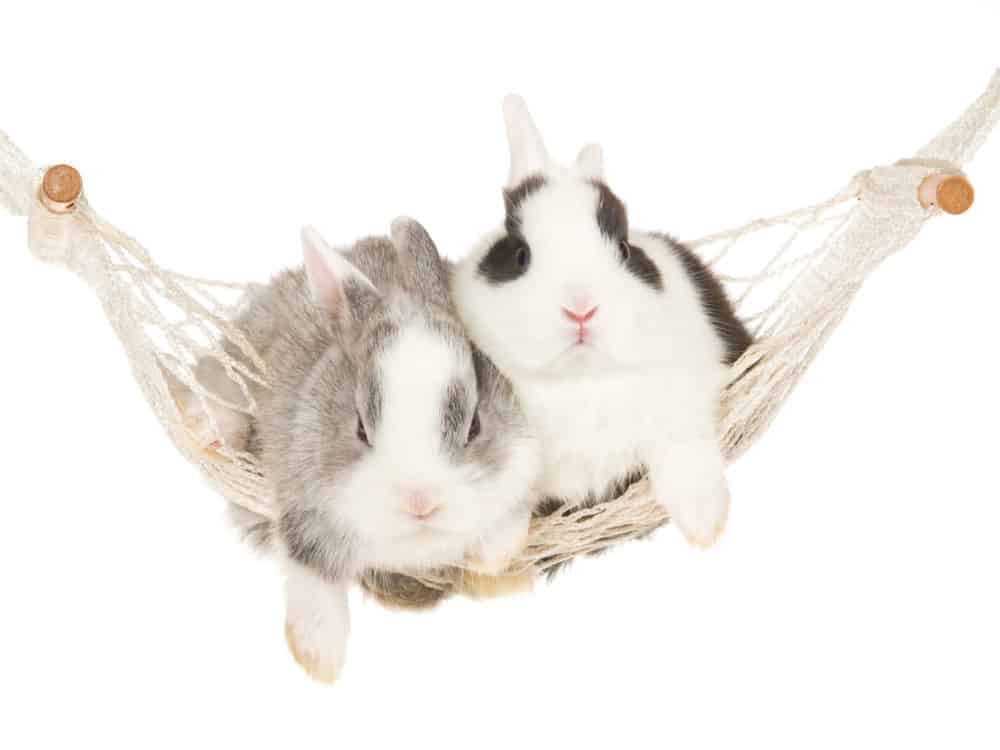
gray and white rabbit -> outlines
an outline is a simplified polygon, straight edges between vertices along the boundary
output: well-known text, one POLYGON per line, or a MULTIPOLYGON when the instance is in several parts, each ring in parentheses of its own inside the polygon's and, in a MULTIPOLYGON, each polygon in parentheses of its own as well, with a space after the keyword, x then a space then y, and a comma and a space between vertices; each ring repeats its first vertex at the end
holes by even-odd
POLYGON ((728 367, 751 344, 751 336, 737 318, 718 281, 688 249, 662 234, 640 232, 630 229, 625 207, 604 181, 602 151, 596 144, 585 147, 571 167, 553 163, 522 99, 512 96, 505 99, 504 110, 511 155, 511 173, 505 192, 505 225, 487 234, 453 272, 452 288, 458 310, 474 341, 513 382, 515 390, 542 442, 543 466, 540 491, 551 501, 572 505, 596 502, 613 494, 624 480, 646 470, 654 492, 687 540, 698 547, 712 544, 725 527, 730 499, 717 434, 718 406, 728 367))
MULTIPOLYGON (((313 229, 303 231, 304 268, 283 273, 250 296, 236 322, 270 369, 271 390, 257 389, 258 415, 252 423, 222 409, 214 415, 227 440, 247 440, 249 450, 261 457, 266 476, 272 482, 280 516, 276 524, 242 510, 235 515, 247 534, 277 551, 286 575, 287 639, 295 659, 316 679, 333 680, 343 663, 348 629, 348 583, 368 569, 408 572, 460 563, 469 555, 499 569, 522 547, 536 496, 532 489, 540 469, 539 450, 508 381, 471 345, 452 305, 446 268, 426 230, 413 220, 399 219, 392 223, 391 239, 378 237, 361 240, 345 253, 334 250, 313 229)), ((232 399, 232 385, 216 363, 204 361, 195 371, 198 381, 232 399)))

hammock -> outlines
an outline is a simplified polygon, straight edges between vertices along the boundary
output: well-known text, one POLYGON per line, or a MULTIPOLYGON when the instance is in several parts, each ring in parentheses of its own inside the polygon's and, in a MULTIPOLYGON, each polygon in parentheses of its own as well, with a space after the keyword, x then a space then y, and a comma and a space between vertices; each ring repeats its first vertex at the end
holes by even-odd
MULTIPOLYGON (((844 188, 824 202, 686 243, 709 263, 725 284, 740 314, 755 335, 755 344, 734 364, 721 400, 720 441, 730 461, 746 451, 772 422, 778 410, 843 316, 867 276, 886 258, 914 239, 926 220, 943 212, 960 214, 972 204, 973 191, 962 171, 1000 118, 1000 71, 996 72, 985 92, 955 121, 912 158, 860 172, 844 188)), ((209 401, 254 414, 256 409, 248 384, 267 384, 266 366, 230 321, 246 285, 197 278, 162 269, 141 244, 102 219, 85 200, 78 172, 64 164, 40 170, 0 131, 0 207, 28 218, 28 245, 35 257, 69 267, 92 286, 124 347, 140 389, 176 447, 228 501, 269 518, 277 516, 272 494, 257 457, 225 445, 204 451, 205 436, 185 420, 169 389, 165 371, 191 388, 204 407, 209 401), (204 355, 218 359, 243 393, 244 404, 227 403, 220 395, 208 392, 192 377, 193 364, 204 355), (222 347, 229 341, 245 356, 234 360, 222 347)), ((578 555, 591 553, 646 535, 668 521, 665 510, 651 497, 647 481, 641 478, 616 499, 593 507, 568 509, 533 521, 526 547, 507 571, 512 575, 539 574, 578 555)), ((456 568, 420 573, 418 582, 441 591, 459 587, 465 571, 456 568)))

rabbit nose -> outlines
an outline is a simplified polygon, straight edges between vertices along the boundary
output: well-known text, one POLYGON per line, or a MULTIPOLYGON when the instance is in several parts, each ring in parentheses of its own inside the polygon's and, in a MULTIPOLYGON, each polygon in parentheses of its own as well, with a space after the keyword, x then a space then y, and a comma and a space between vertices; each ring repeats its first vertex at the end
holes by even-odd
POLYGON ((428 518, 436 511, 437 505, 425 494, 421 492, 413 492, 406 496, 404 503, 404 508, 407 513, 421 520, 428 518))
POLYGON ((579 312, 565 307, 562 308, 565 315, 577 324, 582 325, 591 320, 597 312, 598 308, 596 305, 583 312, 579 312))

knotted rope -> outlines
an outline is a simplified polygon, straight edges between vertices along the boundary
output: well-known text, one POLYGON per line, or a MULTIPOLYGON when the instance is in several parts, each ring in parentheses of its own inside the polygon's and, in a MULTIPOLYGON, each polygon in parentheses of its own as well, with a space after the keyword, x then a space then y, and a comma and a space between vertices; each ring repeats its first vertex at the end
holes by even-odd
MULTIPOLYGON (((755 343, 734 365, 720 404, 720 441, 729 459, 742 454, 760 437, 840 321, 866 278, 882 261, 908 244, 940 209, 923 197, 929 190, 941 199, 944 180, 956 179, 1000 118, 1000 70, 985 91, 967 111, 910 159, 861 172, 827 201, 686 243, 717 271, 755 335, 755 343)), ((204 407, 211 401, 255 413, 250 383, 267 384, 266 367, 230 320, 245 285, 189 277, 161 268, 140 243, 104 221, 82 197, 69 213, 53 213, 39 197, 43 173, 0 131, 0 207, 28 218, 28 246, 38 258, 69 267, 92 286, 127 354, 140 389, 176 447, 226 499, 253 512, 273 518, 275 511, 271 490, 255 456, 223 446, 218 452, 205 452, 171 394, 164 371, 191 387, 204 407), (192 377, 194 362, 205 356, 217 358, 244 396, 244 404, 227 403, 220 394, 209 393, 192 377), (239 360, 225 352, 227 342, 243 355, 239 360)), ((513 565, 512 572, 540 572, 569 559, 645 535, 669 520, 642 479, 616 499, 592 508, 574 508, 533 521, 527 547, 513 565)), ((454 585, 464 572, 454 569, 418 576, 425 584, 442 589, 454 585)))

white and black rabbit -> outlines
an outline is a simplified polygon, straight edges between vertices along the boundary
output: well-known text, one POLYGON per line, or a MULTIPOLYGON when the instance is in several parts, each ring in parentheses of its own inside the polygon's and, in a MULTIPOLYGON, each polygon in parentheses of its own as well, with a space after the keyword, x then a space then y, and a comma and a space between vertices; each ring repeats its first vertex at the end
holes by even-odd
POLYGON ((729 494, 717 436, 718 405, 729 366, 751 344, 751 336, 735 315, 720 284, 690 251, 665 235, 630 230, 624 205, 604 182, 601 148, 587 145, 571 167, 553 163, 522 99, 511 95, 503 102, 511 155, 504 226, 486 235, 452 273, 452 288, 458 310, 474 341, 512 381, 520 401, 542 442, 543 464, 540 492, 552 502, 574 505, 597 502, 616 493, 622 484, 645 469, 655 493, 685 537, 696 546, 712 545, 722 531, 728 516, 729 494))
MULTIPOLYGON (((410 572, 462 562, 468 554, 499 568, 522 546, 536 495, 532 491, 540 466, 538 445, 527 425, 509 382, 471 345, 452 305, 446 268, 427 232, 414 220, 393 221, 392 238, 368 237, 343 254, 329 247, 313 229, 303 231, 305 269, 287 271, 249 295, 236 322, 270 368, 271 390, 255 389, 259 415, 251 425, 226 412, 215 415, 228 440, 247 437, 248 450, 259 455, 274 490, 280 516, 276 524, 237 508, 236 520, 252 538, 277 552, 286 573, 287 639, 294 656, 313 677, 332 681, 343 663, 348 627, 347 583, 367 569, 410 572)), ((196 370, 197 380, 233 400, 230 381, 213 361, 203 361, 196 370)))

